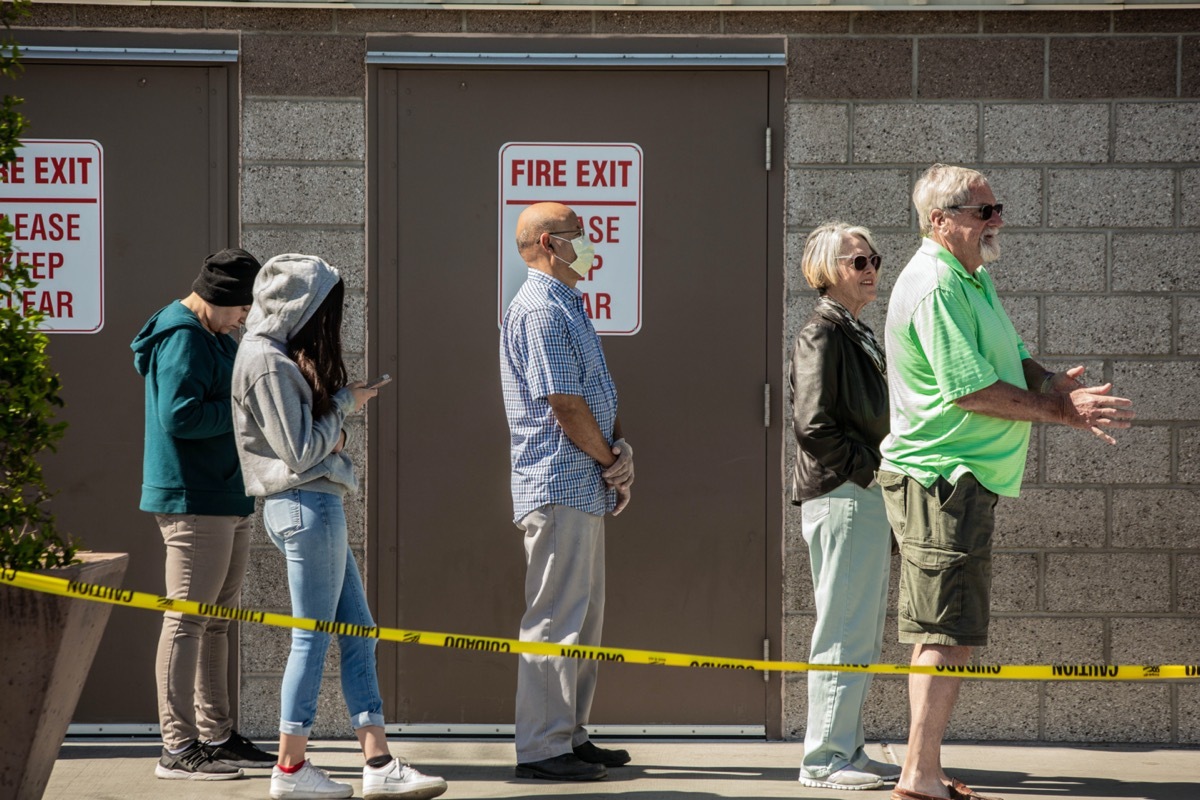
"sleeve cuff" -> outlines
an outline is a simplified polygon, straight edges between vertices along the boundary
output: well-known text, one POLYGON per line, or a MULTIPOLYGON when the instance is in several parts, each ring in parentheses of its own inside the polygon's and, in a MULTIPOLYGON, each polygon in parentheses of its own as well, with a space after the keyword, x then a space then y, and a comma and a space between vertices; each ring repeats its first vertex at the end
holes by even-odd
POLYGON ((942 394, 944 399, 947 403, 952 403, 966 396, 982 390, 996 383, 1000 378, 993 372, 989 375, 982 375, 970 383, 954 387, 947 390, 943 390, 942 394))
POLYGON ((354 398, 351 388, 344 387, 335 394, 333 399, 338 409, 344 417, 350 416, 354 409, 354 398))

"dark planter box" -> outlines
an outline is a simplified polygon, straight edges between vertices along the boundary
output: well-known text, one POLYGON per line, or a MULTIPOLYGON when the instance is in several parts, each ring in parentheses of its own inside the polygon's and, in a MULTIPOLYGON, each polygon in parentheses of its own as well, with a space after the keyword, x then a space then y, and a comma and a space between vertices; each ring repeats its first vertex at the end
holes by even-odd
MULTIPOLYGON (((68 598, 4 585, 0 587, 0 720, 0 797, 10 800, 40 800, 59 752, 111 610, 111 604, 68 598)), ((80 552, 81 564, 41 572, 61 578, 119 588, 128 564, 128 554, 80 552)))

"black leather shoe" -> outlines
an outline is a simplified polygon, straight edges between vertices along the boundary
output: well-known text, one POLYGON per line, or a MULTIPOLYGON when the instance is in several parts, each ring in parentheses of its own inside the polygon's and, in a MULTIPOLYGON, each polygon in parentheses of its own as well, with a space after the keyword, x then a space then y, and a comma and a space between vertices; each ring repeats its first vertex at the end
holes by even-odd
POLYGON ((626 750, 604 749, 596 746, 590 740, 573 748, 574 754, 581 760, 590 764, 600 764, 606 767, 616 767, 626 765, 630 760, 630 755, 626 750))
POLYGON ((572 753, 566 753, 561 755, 539 761, 526 763, 518 763, 514 772, 517 778, 530 778, 560 781, 592 781, 606 779, 608 769, 602 764, 585 762, 572 753))

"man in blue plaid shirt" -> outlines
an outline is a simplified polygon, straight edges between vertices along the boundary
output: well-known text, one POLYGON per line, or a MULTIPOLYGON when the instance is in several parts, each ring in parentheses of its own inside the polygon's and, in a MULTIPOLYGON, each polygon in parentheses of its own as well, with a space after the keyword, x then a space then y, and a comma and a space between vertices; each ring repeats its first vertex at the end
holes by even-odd
MULTIPOLYGON (((617 413, 617 395, 597 336, 576 285, 592 269, 593 249, 574 211, 558 203, 537 203, 525 209, 517 220, 517 247, 529 268, 526 280, 505 313, 501 329, 500 364, 505 407, 510 427, 514 521, 524 532, 527 573, 525 588, 527 609, 521 623, 520 640, 587 646, 600 645, 604 606, 604 514, 619 514, 630 501, 634 472, 631 447, 623 440, 617 413)), ((519 663, 515 729, 516 777, 576 781, 604 779, 608 769, 629 762, 627 751, 601 749, 590 742, 586 728, 596 684, 597 660, 522 655, 519 663)))

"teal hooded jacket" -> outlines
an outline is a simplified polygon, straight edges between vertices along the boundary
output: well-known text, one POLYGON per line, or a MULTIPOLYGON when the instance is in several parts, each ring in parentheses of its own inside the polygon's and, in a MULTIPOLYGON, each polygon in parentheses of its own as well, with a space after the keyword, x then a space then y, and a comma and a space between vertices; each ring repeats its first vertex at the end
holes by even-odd
POLYGON ((139 508, 150 513, 247 516, 254 512, 254 499, 246 495, 233 432, 231 393, 232 371, 238 345, 232 336, 210 333, 191 310, 177 300, 154 314, 131 343, 136 371, 145 378, 145 428, 142 493, 139 508))

